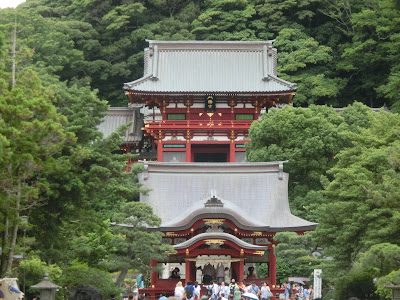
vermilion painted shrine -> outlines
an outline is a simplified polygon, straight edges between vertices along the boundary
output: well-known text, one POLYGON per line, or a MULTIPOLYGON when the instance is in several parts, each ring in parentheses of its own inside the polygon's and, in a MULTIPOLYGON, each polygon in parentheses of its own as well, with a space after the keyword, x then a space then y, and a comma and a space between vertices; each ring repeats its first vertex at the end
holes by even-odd
POLYGON ((119 125, 131 119, 135 123, 127 134, 123 150, 139 153, 139 157, 157 161, 144 161, 145 172, 139 175, 144 189, 151 189, 148 195, 141 195, 141 201, 148 203, 162 220, 161 227, 148 230, 161 230, 164 234, 163 243, 172 245, 177 252, 164 261, 152 261, 152 265, 160 264, 165 271, 152 274, 150 286, 144 291, 154 295, 162 291, 172 291, 179 278, 171 278, 171 269, 179 268, 181 280, 208 282, 212 279, 230 278, 266 281, 273 287, 276 283, 276 259, 274 253, 275 242, 273 238, 277 231, 294 231, 300 233, 315 229, 316 225, 291 214, 288 201, 288 174, 282 171, 284 162, 246 163, 244 143, 249 142, 248 131, 251 124, 270 108, 282 104, 290 104, 296 90, 296 85, 276 77, 277 51, 272 45, 273 41, 240 42, 214 41, 150 41, 144 53, 144 73, 142 78, 125 84, 123 89, 130 100, 129 107, 111 109, 100 129, 107 135, 119 125), (262 263, 268 263, 268 278, 258 278, 255 268, 262 263))

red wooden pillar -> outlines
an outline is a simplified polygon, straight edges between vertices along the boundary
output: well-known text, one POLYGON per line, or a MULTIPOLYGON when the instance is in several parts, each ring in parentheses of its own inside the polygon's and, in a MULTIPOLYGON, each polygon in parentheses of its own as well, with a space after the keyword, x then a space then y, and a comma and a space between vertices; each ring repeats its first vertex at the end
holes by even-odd
POLYGON ((163 145, 159 140, 158 144, 157 155, 157 160, 158 162, 162 162, 163 160, 163 145))
POLYGON ((269 250, 269 275, 271 286, 275 285, 276 287, 276 257, 274 253, 274 247, 271 247, 269 250))
POLYGON ((185 263, 185 286, 189 280, 190 282, 191 274, 191 265, 189 260, 186 260, 185 263))
POLYGON ((238 272, 237 277, 238 275, 238 280, 239 282, 243 280, 244 280, 244 260, 240 260, 242 261, 239 261, 239 265, 238 272))
POLYGON ((233 139, 230 144, 229 162, 235 162, 235 142, 234 144, 233 139))
POLYGON ((186 162, 192 162, 191 144, 190 142, 186 144, 186 162))
MULTIPOLYGON (((158 272, 154 271, 152 271, 151 276, 151 287, 156 285, 158 280, 158 272)), ((156 267, 157 265, 157 260, 153 259, 151 259, 150 263, 150 267, 156 267)))

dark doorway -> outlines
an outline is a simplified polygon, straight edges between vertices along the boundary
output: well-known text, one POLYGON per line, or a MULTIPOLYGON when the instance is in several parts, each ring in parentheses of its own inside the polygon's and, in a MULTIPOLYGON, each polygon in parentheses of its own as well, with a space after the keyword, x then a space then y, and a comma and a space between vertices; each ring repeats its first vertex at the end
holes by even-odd
POLYGON ((194 162, 227 162, 227 154, 225 153, 194 153, 194 162))
POLYGON ((192 149, 192 155, 193 162, 228 162, 229 160, 229 143, 228 145, 224 144, 197 144, 198 145, 194 144, 191 149, 192 149))

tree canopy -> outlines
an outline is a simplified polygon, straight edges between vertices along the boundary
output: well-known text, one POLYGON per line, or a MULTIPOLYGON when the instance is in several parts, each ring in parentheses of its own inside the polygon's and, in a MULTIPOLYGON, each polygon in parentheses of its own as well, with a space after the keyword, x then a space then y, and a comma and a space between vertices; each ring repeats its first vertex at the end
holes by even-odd
POLYGON ((278 110, 273 110, 259 121, 253 123, 249 132, 251 141, 246 150, 250 161, 259 161, 290 160, 283 168, 290 173, 289 186, 289 197, 292 213, 318 223, 316 232, 305 236, 298 236, 287 233, 277 234, 275 238, 282 242, 276 247, 278 258, 300 276, 309 276, 310 270, 307 265, 323 267, 325 278, 335 286, 335 299, 354 297, 365 299, 377 299, 378 295, 388 296, 383 284, 393 283, 398 284, 397 249, 399 245, 399 192, 400 119, 398 114, 384 111, 375 112, 361 103, 355 103, 337 113, 331 108, 323 106, 311 106, 307 108, 286 107, 278 110))
POLYGON ((20 47, 25 44, 31 51, 32 62, 44 71, 57 75, 61 80, 80 85, 88 85, 93 89, 98 89, 100 98, 108 100, 111 106, 124 106, 127 100, 121 91, 122 84, 141 77, 143 70, 143 50, 146 46, 145 39, 176 40, 255 40, 276 39, 274 46, 278 48, 278 76, 298 84, 299 89, 294 101, 295 106, 307 106, 311 104, 327 104, 342 107, 356 100, 374 107, 388 106, 397 112, 397 88, 399 84, 399 7, 396 0, 345 1, 313 0, 302 1, 252 0, 189 1, 185 0, 133 1, 66 1, 28 0, 15 10, 7 9, 1 10, 0 29, 7 35, 11 33, 16 15, 20 47))

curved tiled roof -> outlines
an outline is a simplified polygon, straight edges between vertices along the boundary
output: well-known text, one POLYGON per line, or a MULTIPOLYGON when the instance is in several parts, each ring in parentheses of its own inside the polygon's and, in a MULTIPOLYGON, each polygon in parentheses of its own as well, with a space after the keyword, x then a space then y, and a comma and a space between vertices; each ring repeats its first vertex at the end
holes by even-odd
POLYGON ((238 227, 245 230, 269 230, 270 226, 262 222, 255 220, 252 216, 245 212, 238 206, 229 201, 222 200, 223 206, 219 207, 215 206, 208 207, 203 205, 205 201, 196 202, 193 206, 186 210, 185 210, 174 219, 168 222, 160 224, 160 230, 164 231, 175 230, 184 230, 189 228, 197 221, 204 218, 225 218, 230 220, 238 227))
POLYGON ((153 93, 204 93, 211 92, 224 94, 229 93, 259 93, 264 94, 288 92, 296 91, 296 85, 277 77, 276 68, 277 50, 271 46, 273 41, 256 41, 252 42, 230 41, 149 41, 149 47, 145 52, 145 69, 144 76, 137 80, 124 84, 124 89, 140 94, 153 93))
POLYGON ((144 172, 138 176, 143 189, 150 190, 148 194, 141 194, 141 201, 147 203, 152 206, 154 211, 162 220, 160 229, 164 231, 186 230, 198 220, 204 218, 225 218, 230 220, 239 228, 246 230, 259 230, 271 232, 288 231, 301 231, 314 230, 317 224, 297 217, 291 213, 288 200, 288 174, 282 171, 284 162, 258 163, 179 163, 145 162, 144 167, 144 172), (223 206, 206 206, 205 203, 214 196, 222 201, 223 206))

